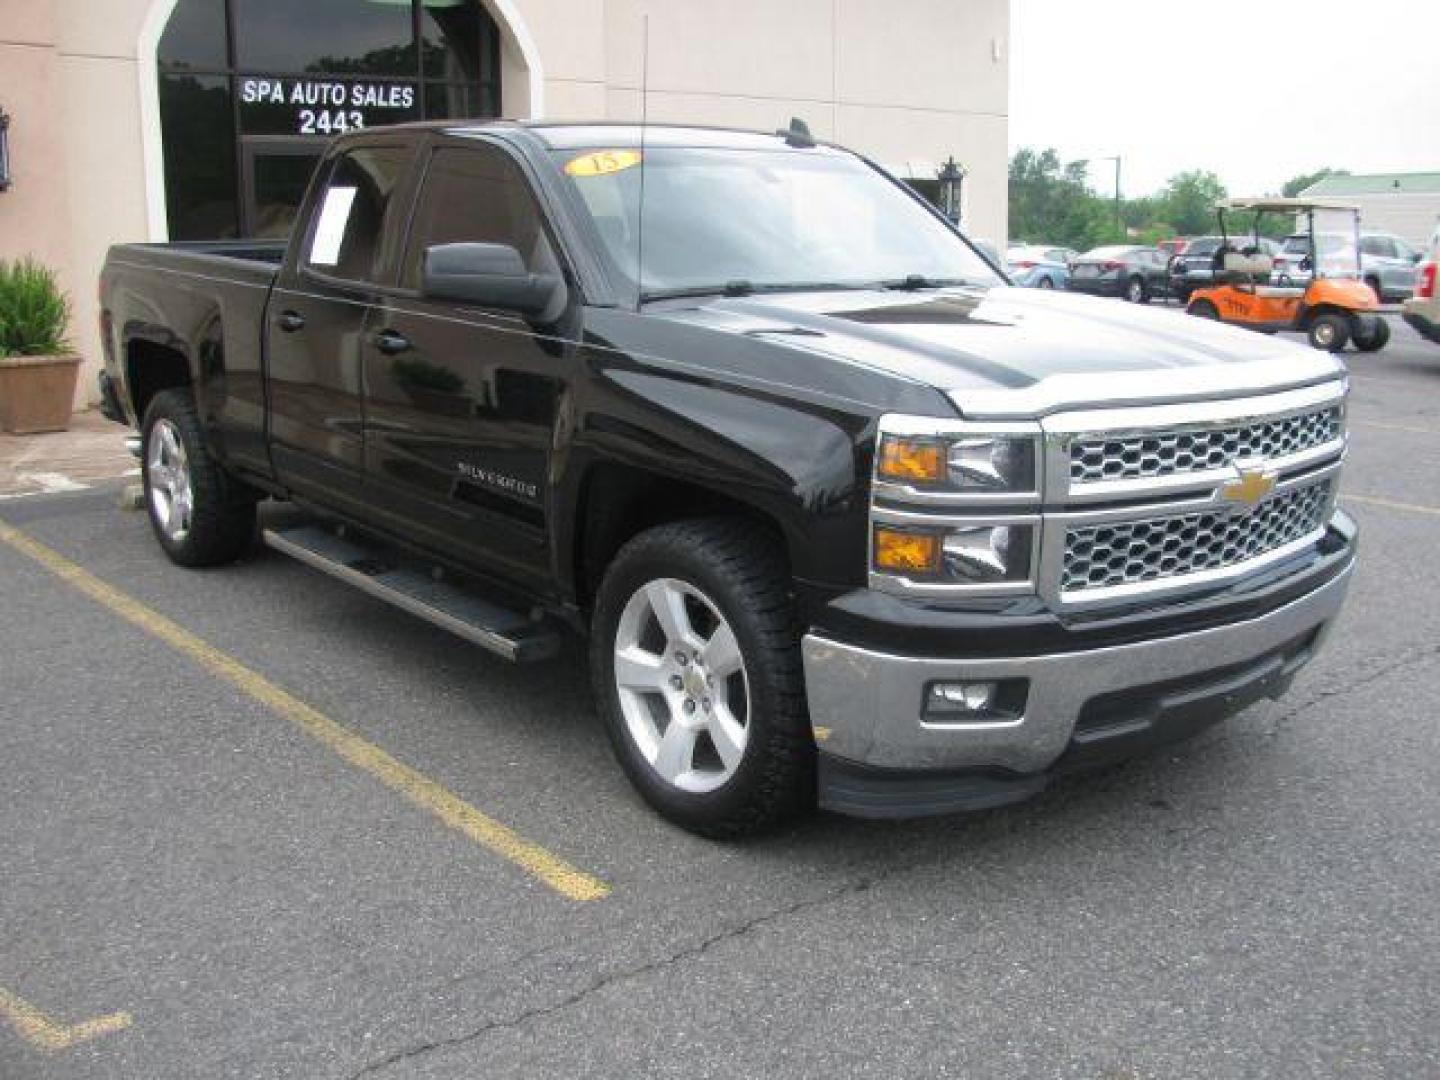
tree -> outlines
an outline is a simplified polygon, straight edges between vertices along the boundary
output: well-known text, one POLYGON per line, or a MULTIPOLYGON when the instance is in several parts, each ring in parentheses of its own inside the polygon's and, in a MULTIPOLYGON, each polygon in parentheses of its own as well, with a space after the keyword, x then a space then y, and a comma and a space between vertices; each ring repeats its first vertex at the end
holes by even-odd
POLYGON ((1157 216, 1171 225, 1180 235, 1193 235, 1213 231, 1215 219, 1215 204, 1227 195, 1226 188, 1215 173, 1205 170, 1191 170, 1173 175, 1155 201, 1157 216))
POLYGON ((1320 180, 1333 175, 1350 175, 1350 171, 1346 169, 1337 169, 1326 166, 1311 173, 1301 174, 1292 178, 1281 187, 1282 195, 1286 197, 1296 197, 1304 190, 1320 180))
POLYGON ((1085 162, 1062 163, 1055 149, 1022 148, 1010 159, 1009 192, 1010 203, 1009 234, 1012 239, 1061 245, 1083 250, 1118 239, 1110 201, 1101 199, 1087 186, 1085 162))

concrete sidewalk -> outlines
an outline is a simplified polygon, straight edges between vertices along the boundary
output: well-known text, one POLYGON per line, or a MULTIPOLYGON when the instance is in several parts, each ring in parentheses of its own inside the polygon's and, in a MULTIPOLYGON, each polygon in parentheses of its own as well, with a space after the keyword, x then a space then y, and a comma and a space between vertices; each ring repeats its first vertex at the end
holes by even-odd
POLYGON ((129 430, 92 410, 74 415, 69 431, 34 435, 13 435, 0 433, 0 499, 12 499, 29 495, 82 489, 100 482, 138 475, 138 463, 126 449, 124 441, 129 430))

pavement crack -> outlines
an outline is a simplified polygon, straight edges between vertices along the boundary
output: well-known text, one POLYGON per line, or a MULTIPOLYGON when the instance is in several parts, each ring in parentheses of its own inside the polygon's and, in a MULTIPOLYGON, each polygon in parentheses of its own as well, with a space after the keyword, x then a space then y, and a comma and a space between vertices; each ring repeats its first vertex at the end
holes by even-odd
POLYGON ((442 1050, 471 1043, 495 1031, 513 1029, 564 1010, 614 985, 641 978, 703 955, 717 947, 791 916, 815 910, 866 892, 909 867, 892 867, 821 895, 800 900, 788 905, 762 913, 742 923, 722 929, 681 950, 648 962, 599 976, 573 992, 551 1003, 525 1010, 513 1016, 489 1021, 462 1034, 411 1045, 365 1065, 350 1076, 350 1080, 372 1075, 399 1063, 442 1050))
POLYGON ((1287 724, 1305 711, 1330 699, 1352 694, 1407 668, 1415 666, 1440 656, 1440 645, 1415 645, 1383 659, 1378 657, 1367 658, 1334 673, 1321 685, 1301 699, 1296 701, 1274 718, 1274 730, 1271 736, 1280 735, 1287 724))

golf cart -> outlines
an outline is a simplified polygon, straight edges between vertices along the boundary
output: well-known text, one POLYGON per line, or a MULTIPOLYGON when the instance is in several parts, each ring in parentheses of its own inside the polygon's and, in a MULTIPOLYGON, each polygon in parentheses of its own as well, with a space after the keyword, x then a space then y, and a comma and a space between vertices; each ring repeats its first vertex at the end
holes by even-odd
POLYGON ((1378 300, 1361 275, 1358 208, 1348 204, 1292 198, 1230 198, 1216 205, 1222 242, 1214 256, 1214 285, 1193 291, 1186 309, 1192 315, 1219 320, 1266 333, 1287 330, 1305 330, 1312 346, 1337 353, 1352 341, 1358 351, 1371 352, 1383 348, 1390 338, 1390 327, 1378 312, 1378 300), (1304 280, 1271 284, 1274 262, 1263 250, 1259 235, 1261 220, 1267 214, 1298 218, 1297 232, 1308 237, 1308 256, 1300 262, 1304 280), (1253 236, 1232 236, 1228 215, 1243 211, 1254 215, 1253 236))

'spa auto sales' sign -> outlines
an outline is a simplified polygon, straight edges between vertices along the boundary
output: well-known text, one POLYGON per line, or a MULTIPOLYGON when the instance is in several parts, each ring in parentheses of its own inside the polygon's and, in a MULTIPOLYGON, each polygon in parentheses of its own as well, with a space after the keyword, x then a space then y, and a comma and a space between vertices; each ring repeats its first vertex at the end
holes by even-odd
POLYGON ((243 131, 256 134, 330 135, 376 125, 419 118, 418 85, 408 81, 378 82, 292 78, 247 77, 237 80, 243 131))

